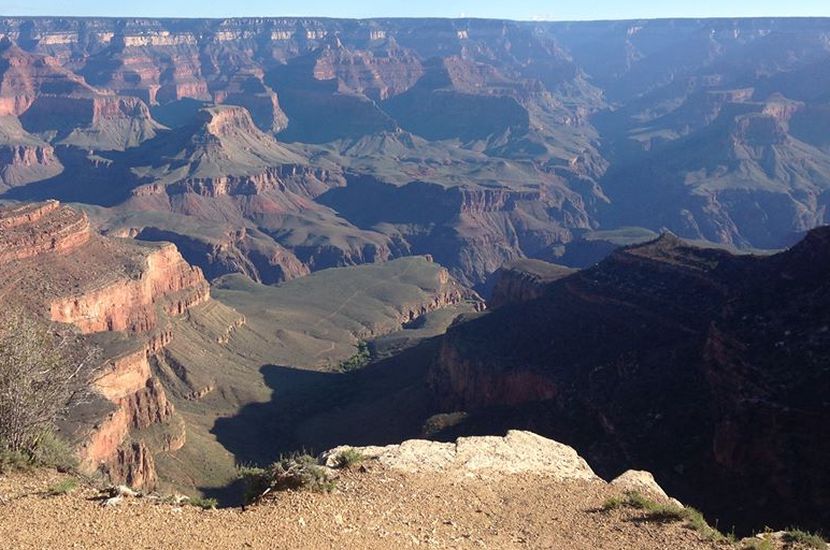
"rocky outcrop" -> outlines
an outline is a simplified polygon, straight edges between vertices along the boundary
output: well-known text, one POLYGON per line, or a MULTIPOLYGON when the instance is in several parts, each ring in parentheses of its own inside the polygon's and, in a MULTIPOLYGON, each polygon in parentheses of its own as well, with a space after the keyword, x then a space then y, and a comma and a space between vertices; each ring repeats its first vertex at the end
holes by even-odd
POLYGON ((146 104, 137 98, 100 94, 96 94, 88 97, 45 95, 38 96, 21 116, 22 123, 29 130, 35 132, 56 132, 60 143, 87 149, 104 150, 123 150, 137 145, 156 136, 157 132, 162 128, 152 117, 146 104))
POLYGON ((530 473, 547 475, 557 480, 602 481, 573 448, 526 431, 510 430, 504 437, 490 436, 464 437, 453 443, 445 443, 423 440, 409 440, 397 445, 382 447, 337 447, 322 454, 321 459, 329 466, 336 466, 340 454, 346 450, 355 448, 364 458, 377 460, 385 467, 408 473, 441 473, 448 476, 488 475, 530 473))
POLYGON ((495 280, 488 303, 488 307, 495 308, 510 304, 515 304, 532 300, 541 296, 548 284, 576 272, 573 269, 537 260, 524 259, 509 264, 496 271, 493 276, 495 280))
POLYGON ((56 200, 41 204, 27 204, 0 210, 0 227, 3 231, 0 235, 0 261, 5 262, 30 258, 51 253, 65 254, 78 248, 89 240, 91 232, 89 221, 85 213, 61 206, 56 200))
MULTIPOLYGON (((571 447, 528 431, 510 430, 503 436, 482 436, 460 437, 454 442, 443 442, 415 439, 388 446, 340 446, 322 453, 319 458, 321 463, 330 468, 342 467, 341 458, 344 452, 355 452, 365 461, 375 462, 386 468, 406 474, 439 474, 445 478, 462 478, 491 479, 495 477, 523 474, 529 474, 547 477, 560 482, 586 482, 600 484, 607 483, 597 476, 585 460, 571 447)), ((638 493, 652 499, 682 507, 680 502, 668 496, 656 481, 650 472, 639 470, 628 470, 606 484, 619 493, 638 493)))
POLYGON ((45 144, 8 144, 0 145, 0 185, 8 187, 14 187, 49 178, 60 174, 63 170, 63 166, 55 154, 53 146, 45 144))
POLYGON ((611 486, 616 488, 623 492, 635 492, 651 496, 665 501, 669 500, 669 497, 656 481, 654 477, 650 472, 639 470, 628 470, 610 482, 611 486))
POLYGON ((139 441, 121 445, 106 463, 102 464, 101 468, 112 480, 116 480, 130 487, 150 491, 154 489, 158 482, 155 463, 153 455, 144 443, 139 441))
MULTIPOLYGON (((143 440, 130 442, 130 434, 142 429, 169 422, 173 419, 174 409, 167 399, 163 388, 158 380, 152 376, 148 358, 148 350, 141 349, 108 362, 95 384, 96 388, 114 407, 84 438, 79 450, 82 468, 89 472, 102 471, 116 481, 126 483, 136 488, 153 489, 157 481, 152 454, 143 440)), ((165 448, 153 450, 174 450, 182 446, 185 441, 170 439, 165 448)))
POLYGON ((288 250, 277 243, 272 242, 258 231, 243 229, 231 232, 226 238, 217 242, 193 235, 184 235, 171 231, 153 227, 147 227, 140 229, 134 228, 125 235, 148 241, 165 241, 174 243, 188 263, 199 266, 209 281, 230 273, 242 273, 254 280, 266 284, 278 283, 306 275, 310 272, 309 268, 288 250))
POLYGON ((287 115, 281 108, 277 94, 263 82, 263 71, 255 66, 247 70, 243 69, 218 82, 211 83, 211 89, 215 103, 241 106, 251 113, 251 117, 260 130, 271 133, 277 133, 286 128, 288 121, 287 115))
POLYGON ((145 267, 134 279, 115 281, 100 288, 80 295, 54 300, 49 307, 52 320, 76 325, 82 332, 119 331, 146 332, 157 327, 157 306, 170 315, 179 315, 192 306, 209 299, 209 285, 204 279, 200 269, 189 266, 183 259, 174 245, 166 244, 147 256, 145 267))

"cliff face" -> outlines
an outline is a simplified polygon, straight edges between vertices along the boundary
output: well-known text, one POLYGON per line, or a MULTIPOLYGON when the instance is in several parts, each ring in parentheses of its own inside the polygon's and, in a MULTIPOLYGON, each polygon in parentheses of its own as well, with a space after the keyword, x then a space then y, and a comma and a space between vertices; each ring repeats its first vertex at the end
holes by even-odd
POLYGON ((85 214, 52 202, 3 208, 0 212, 0 251, 6 283, 2 300, 23 305, 52 321, 72 324, 95 341, 102 341, 106 359, 95 385, 100 401, 80 413, 73 430, 78 439, 81 464, 88 471, 102 470, 116 481, 152 489, 157 481, 152 454, 156 452, 174 450, 185 444, 183 427, 159 380, 153 375, 150 362, 173 338, 168 320, 209 299, 209 288, 199 269, 186 264, 174 246, 169 244, 152 247, 100 237, 92 232, 85 214), (145 441, 140 433, 152 427, 163 435, 145 441), (22 272, 30 275, 25 280, 19 276, 22 272), (104 338, 105 333, 115 333, 112 338, 104 338))
POLYGON ((39 95, 20 117, 22 124, 31 132, 56 134, 58 143, 87 149, 102 150, 123 150, 135 146, 154 137, 161 126, 152 119, 147 105, 138 98, 124 97, 97 93, 88 97, 82 97, 58 95, 39 95))
POLYGON ((189 266, 183 259, 174 245, 165 245, 147 256, 145 269, 135 279, 115 281, 105 287, 74 297, 63 298, 52 302, 50 308, 52 321, 74 324, 84 333, 111 331, 147 332, 157 327, 156 304, 168 315, 182 314, 189 307, 209 299, 209 285, 204 279, 200 269, 189 266))
POLYGON ((62 172, 63 167, 55 154, 53 147, 45 144, 8 144, 0 146, 0 186, 13 187, 52 177, 62 172))
MULTIPOLYGON (((223 219, 234 225, 260 228, 311 270, 429 252, 465 283, 482 289, 491 274, 505 263, 527 257, 553 261, 578 234, 598 228, 644 227, 746 247, 779 249, 792 243, 799 233, 825 222, 830 211, 830 151, 827 140, 825 19, 773 19, 563 23, 472 20, 350 20, 294 18, 206 20, 8 18, 1 21, 0 115, 20 118, 25 129, 56 148, 60 164, 46 148, 8 148, 5 185, 26 186, 10 196, 34 201, 47 198, 186 215, 196 224, 223 219), (343 203, 320 199, 337 211, 328 211, 315 201, 354 175, 371 176, 392 187, 427 182, 446 189, 457 209, 438 224, 422 211, 394 216, 357 190, 343 203), (56 178, 61 162, 70 169, 56 178), (84 186, 71 180, 82 172, 84 186)), ((400 195, 411 204, 442 203, 426 185, 415 186, 400 195)), ((286 263, 258 279, 280 281, 294 268, 286 263)), ((198 264, 206 269, 213 262, 204 255, 198 264)), ((181 231, 183 239, 203 236, 181 231)), ((249 256, 246 263, 268 264, 249 256)))
POLYGON ((493 276, 494 281, 488 305, 491 308, 533 300, 542 296, 548 284, 572 274, 576 270, 536 260, 519 260, 503 267, 496 271, 493 276))
POLYGON ((461 430, 486 431, 521 424, 563 438, 589 457, 602 472, 614 472, 629 466, 645 466, 683 500, 700 505, 704 511, 745 528, 798 521, 819 525, 827 521, 827 474, 819 465, 830 458, 825 436, 826 392, 830 383, 823 365, 830 355, 826 307, 829 252, 826 228, 819 228, 791 250, 771 257, 733 256, 720 250, 696 248, 668 234, 650 243, 617 251, 598 265, 547 284, 539 297, 528 301, 508 300, 486 316, 452 328, 441 340, 428 380, 444 411, 466 411, 473 416, 461 430))
POLYGON ((26 205, 5 209, 0 218, 0 226, 3 230, 0 240, 0 260, 5 261, 21 260, 49 253, 67 253, 75 250, 89 240, 91 230, 86 214, 61 207, 56 200, 42 204, 26 205), (31 226, 39 226, 39 230, 33 230, 31 226))
POLYGON ((185 235, 154 227, 132 228, 132 234, 125 235, 148 241, 167 241, 175 244, 183 256, 190 264, 199 265, 208 279, 213 280, 229 273, 242 273, 255 281, 267 284, 277 283, 306 275, 310 272, 309 268, 287 249, 264 238, 260 231, 243 229, 229 232, 220 239, 214 240, 185 235))
POLYGON ((523 257, 551 257, 557 248, 573 238, 571 228, 591 226, 587 210, 600 198, 590 194, 586 197, 577 192, 559 187, 559 180, 551 175, 547 184, 540 189, 523 191, 497 188, 444 187, 419 181, 397 186, 369 177, 349 177, 346 186, 335 188, 320 197, 317 201, 333 208, 356 226, 370 228, 393 226, 399 239, 412 253, 433 255, 439 263, 450 268, 454 277, 467 284, 477 287, 484 284, 489 275, 505 264, 523 257))

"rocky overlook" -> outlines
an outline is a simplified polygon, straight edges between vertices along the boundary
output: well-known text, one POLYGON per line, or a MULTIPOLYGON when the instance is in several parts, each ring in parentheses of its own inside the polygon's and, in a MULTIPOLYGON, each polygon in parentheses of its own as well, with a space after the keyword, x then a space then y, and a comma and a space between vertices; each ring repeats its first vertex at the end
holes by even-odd
MULTIPOLYGON (((472 438, 444 444, 408 440, 396 448, 387 448, 376 458, 372 449, 356 449, 367 454, 357 467, 329 471, 336 478, 333 492, 288 491, 275 494, 272 499, 242 511, 235 509, 204 510, 152 494, 120 497, 103 507, 95 489, 83 486, 63 495, 44 498, 41 493, 61 478, 53 474, 34 478, 23 475, 0 476, 0 496, 9 502, 0 508, 0 536, 19 548, 75 544, 136 548, 180 545, 183 539, 200 544, 270 548, 276 539, 285 548, 306 548, 332 545, 366 548, 386 548, 390 545, 472 548, 483 547, 554 547, 564 544, 577 549, 606 548, 612 549, 681 547, 690 549, 741 548, 740 544, 711 540, 704 528, 664 519, 651 519, 646 511, 623 507, 611 508, 608 503, 625 498, 625 491, 636 489, 645 501, 682 511, 682 506, 671 501, 647 472, 629 472, 609 484, 597 477, 573 449, 527 432, 510 432, 506 437, 472 438), (446 476, 443 468, 455 447, 460 476, 446 476), (59 536, 56 530, 45 527, 71 518, 59 536), (95 526, 94 535, 88 532, 87 523, 95 526), (134 534, 124 538, 124 529, 134 534)), ((764 534, 780 549, 779 534, 764 534)))

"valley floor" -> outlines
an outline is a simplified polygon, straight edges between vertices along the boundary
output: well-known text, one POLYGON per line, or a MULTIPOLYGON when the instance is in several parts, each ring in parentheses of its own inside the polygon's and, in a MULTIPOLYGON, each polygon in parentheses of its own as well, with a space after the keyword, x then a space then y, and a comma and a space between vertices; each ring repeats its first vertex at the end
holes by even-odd
POLYGON ((102 507, 93 488, 80 488, 65 496, 45 496, 46 488, 63 479, 57 474, 17 474, 0 478, 0 540, 5 548, 347 548, 394 548, 423 546, 439 548, 530 548, 607 549, 693 549, 733 547, 702 540, 698 533, 677 523, 646 522, 638 510, 599 511, 605 501, 619 491, 601 482, 575 481, 563 482, 539 475, 508 475, 485 479, 477 475, 459 479, 433 474, 405 474, 374 465, 342 472, 334 493, 281 492, 273 502, 249 508, 212 510, 156 504, 147 499, 131 498, 114 507, 102 507))

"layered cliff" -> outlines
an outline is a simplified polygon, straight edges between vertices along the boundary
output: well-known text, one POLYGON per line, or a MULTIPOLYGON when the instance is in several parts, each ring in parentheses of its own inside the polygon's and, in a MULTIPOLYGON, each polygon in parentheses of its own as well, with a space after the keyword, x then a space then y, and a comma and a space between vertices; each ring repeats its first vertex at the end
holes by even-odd
POLYGON ((48 321, 71 324, 103 350, 105 362, 95 383, 97 398, 74 412, 65 428, 78 445, 82 466, 88 472, 100 470, 117 481, 152 489, 157 482, 153 453, 178 449, 184 442, 184 428, 150 364, 172 339, 170 320, 209 298, 209 288, 199 269, 187 265, 173 245, 167 244, 156 246, 102 237, 92 231, 86 214, 52 202, 3 207, 0 211, 0 254, 4 281, 2 298, 4 302, 23 306, 48 321), (149 428, 155 432, 150 440, 140 435, 149 428))
POLYGON ((88 219, 85 213, 63 208, 56 200, 41 204, 25 204, 4 209, 0 217, 0 226, 3 230, 0 240, 2 248, 0 259, 5 262, 36 257, 48 253, 70 253, 89 240, 91 231, 88 219))
POLYGON ((63 167, 52 145, 30 134, 23 128, 18 119, 12 116, 0 116, 0 188, 5 189, 24 185, 37 181, 48 179, 59 174, 63 171, 63 167))
POLYGON ((169 315, 183 314, 188 308, 209 299, 209 287, 200 270, 186 264, 174 245, 166 244, 146 256, 146 268, 135 277, 127 280, 116 280, 99 288, 89 290, 78 295, 55 300, 50 305, 50 314, 53 321, 73 324, 85 333, 108 331, 146 332, 158 328, 156 306, 169 315))
POLYGON ((422 181, 414 181, 400 186, 369 177, 350 177, 346 186, 333 189, 318 199, 335 210, 359 227, 390 233, 390 225, 394 233, 412 253, 431 254, 440 263, 450 268, 454 276, 466 284, 477 288, 485 283, 489 275, 506 263, 525 257, 553 257, 557 248, 573 239, 573 227, 590 228, 590 218, 588 212, 599 198, 589 192, 584 195, 568 188, 556 176, 548 176, 546 183, 515 190, 502 186, 486 187, 456 186, 447 187, 422 181))
MULTIPOLYGON (((410 253, 432 253, 467 284, 479 286, 504 263, 525 257, 554 260, 560 249, 585 230, 643 227, 750 248, 780 248, 793 243, 799 233, 827 221, 830 164, 825 133, 827 103, 822 91, 828 72, 823 39, 827 21, 773 19, 563 23, 472 20, 347 20, 300 18, 204 20, 6 18, 0 24, 5 62, 0 80, 0 113, 20 117, 25 128, 53 148, 8 149, 17 167, 7 169, 6 185, 27 185, 15 198, 73 200, 111 206, 141 197, 140 208, 165 213, 171 207, 194 217, 238 219, 223 197, 245 196, 255 205, 242 216, 254 225, 271 210, 290 207, 276 199, 253 201, 249 197, 290 184, 275 166, 295 166, 312 199, 344 183, 342 168, 396 185, 422 181, 471 193, 513 194, 541 207, 522 206, 509 215, 476 208, 440 229, 386 218, 372 226, 372 236, 349 227, 350 249, 337 242, 337 214, 319 211, 296 222, 328 241, 316 251, 316 240, 278 233, 276 240, 295 254, 310 270, 410 253), (203 122, 205 106, 216 111, 208 116, 232 118, 239 131, 233 147, 203 132, 204 147, 142 148, 143 162, 130 155, 97 155, 101 151, 121 151, 169 134, 186 141, 177 130, 203 122), (84 174, 84 186, 58 177, 59 164, 91 149, 96 153, 70 172, 84 174), (275 154, 274 143, 264 146, 262 132, 292 145, 275 154), (221 106, 251 112, 251 122, 221 106), (171 161, 147 170, 160 156, 171 161), (155 117, 174 130, 164 132, 155 117), (197 202, 190 193, 211 199, 197 202)), ((268 220, 269 230, 286 225, 284 219, 268 220)))

